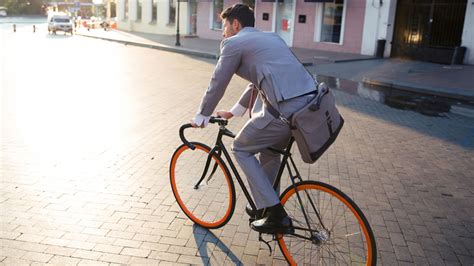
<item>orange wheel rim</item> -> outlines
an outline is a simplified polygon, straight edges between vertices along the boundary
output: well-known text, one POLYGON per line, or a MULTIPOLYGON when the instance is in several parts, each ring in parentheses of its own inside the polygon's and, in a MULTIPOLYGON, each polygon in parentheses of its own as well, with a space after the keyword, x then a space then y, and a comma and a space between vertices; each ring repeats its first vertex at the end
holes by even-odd
MULTIPOLYGON (((364 222, 357 212, 352 206, 349 202, 339 195, 333 192, 333 191, 322 186, 319 186, 315 184, 305 184, 297 187, 298 191, 299 191, 313 187, 318 187, 319 189, 336 197, 344 203, 344 205, 348 206, 353 213, 356 217, 360 225, 363 229, 364 234, 367 240, 367 249, 368 249, 366 265, 372 265, 372 245, 370 236, 368 230, 365 226, 364 222)), ((297 265, 292 256, 285 243, 284 242, 283 235, 279 234, 277 237, 281 249, 283 254, 287 258, 290 265, 297 265)), ((287 201, 296 191, 292 190, 288 193, 282 198, 281 203, 283 206, 287 201)))
MULTIPOLYGON (((175 170, 177 158, 179 158, 182 152, 190 148, 184 145, 174 154, 171 164, 170 171, 172 189, 174 193, 176 199, 179 205, 189 218, 198 224, 206 228, 210 228, 218 226, 227 220, 231 212, 233 203, 231 185, 225 169, 221 162, 213 155, 213 157, 218 164, 224 174, 225 174, 229 196, 229 203, 226 212, 222 218, 217 221, 213 222, 205 222, 195 216, 186 206, 182 200, 180 196, 176 185, 175 178, 175 170)), ((206 152, 207 153, 210 151, 200 145, 193 145, 198 149, 206 152)))

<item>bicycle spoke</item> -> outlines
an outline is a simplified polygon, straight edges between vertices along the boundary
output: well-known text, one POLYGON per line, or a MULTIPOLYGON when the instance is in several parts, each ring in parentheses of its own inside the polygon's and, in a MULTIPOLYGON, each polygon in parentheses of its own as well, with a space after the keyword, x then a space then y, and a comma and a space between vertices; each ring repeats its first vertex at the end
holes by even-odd
MULTIPOLYGON (((365 230, 360 223, 361 220, 357 218, 358 214, 353 212, 350 206, 334 194, 341 192, 334 192, 330 189, 320 189, 317 182, 311 181, 307 181, 299 190, 304 197, 299 201, 293 191, 288 190, 284 193, 291 193, 290 196, 283 196, 285 208, 287 208, 294 223, 296 234, 292 236, 288 235, 284 235, 282 239, 280 245, 285 247, 284 252, 285 257, 292 263, 327 265, 340 265, 365 264, 369 258, 366 256, 375 254, 375 251, 368 252, 367 242, 372 240, 366 238, 365 230), (308 219, 304 219, 302 214, 303 210, 308 214, 308 219), (306 226, 306 221, 309 221, 310 227, 306 226), (302 206, 299 206, 301 201, 302 206), (322 222, 325 223, 323 227, 322 222)), ((370 261, 375 261, 372 256, 370 261)))
MULTIPOLYGON (((342 240, 347 239, 347 235, 343 236, 345 237, 340 236, 342 237, 332 237, 332 240, 335 240, 333 241, 338 240, 342 240)), ((360 231, 359 233, 354 233, 349 235, 361 235, 360 231)))
MULTIPOLYGON (((331 207, 333 198, 331 197, 329 200, 328 205, 327 203, 326 208, 323 209, 321 213, 322 218, 323 217, 326 217, 327 215, 328 210, 332 209, 331 208, 330 205, 331 207)), ((322 201, 320 202, 324 202, 326 201, 322 201)))
MULTIPOLYGON (((337 256, 336 253, 332 252, 329 248, 330 247, 324 246, 323 248, 325 249, 334 256, 334 260, 337 261, 337 257, 336 259, 337 256)), ((344 260, 344 264, 346 265, 350 264, 345 258, 341 256, 342 260, 344 260)), ((337 249, 337 251, 341 251, 338 246, 333 246, 333 248, 337 249)), ((341 253, 343 252, 338 252, 341 253)))
MULTIPOLYGON (((353 246, 351 250, 351 248, 347 248, 347 253, 351 254, 351 258, 352 258, 354 262, 359 262, 359 263, 364 261, 364 258, 366 254, 366 250, 365 249, 361 250, 364 252, 360 253, 355 252, 354 248, 353 246)), ((341 248, 344 248, 336 245, 336 249, 338 249, 341 253, 345 251, 345 250, 341 248)))
MULTIPOLYGON (((334 222, 329 230, 332 231, 333 231, 335 227, 338 223, 345 215, 340 215, 339 218, 335 218, 334 222)), ((336 212, 335 217, 339 217, 337 216, 338 212, 337 209, 336 212)), ((343 208, 342 211, 343 212, 344 212, 343 208)))

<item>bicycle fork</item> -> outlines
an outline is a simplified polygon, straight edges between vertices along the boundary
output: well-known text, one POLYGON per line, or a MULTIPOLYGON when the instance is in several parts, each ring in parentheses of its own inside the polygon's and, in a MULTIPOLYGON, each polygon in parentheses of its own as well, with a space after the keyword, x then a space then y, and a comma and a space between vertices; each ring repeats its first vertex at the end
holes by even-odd
MULTIPOLYGON (((215 153, 218 156, 216 157, 220 157, 221 153, 221 150, 216 146, 210 151, 208 156, 206 162, 202 175, 198 182, 194 185, 194 189, 198 189, 200 187, 199 186, 206 176, 209 169, 210 164, 212 159, 212 155, 213 157, 215 153)), ((218 166, 218 162, 216 161, 210 174, 206 180, 206 184, 211 180, 216 171, 218 166)))

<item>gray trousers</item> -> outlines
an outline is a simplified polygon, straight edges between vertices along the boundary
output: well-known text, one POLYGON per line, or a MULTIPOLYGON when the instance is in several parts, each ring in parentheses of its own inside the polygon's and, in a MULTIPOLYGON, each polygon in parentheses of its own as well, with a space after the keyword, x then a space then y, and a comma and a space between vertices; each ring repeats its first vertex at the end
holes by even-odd
MULTIPOLYGON (((253 120, 249 120, 237 135, 233 143, 232 149, 236 159, 247 178, 249 186, 257 208, 260 209, 276 205, 280 202, 278 197, 279 191, 279 187, 276 192, 272 186, 278 172, 281 160, 281 155, 266 149, 272 147, 278 149, 284 149, 288 143, 291 133, 289 126, 279 119, 275 118, 264 128, 260 129, 253 124, 253 120), (257 160, 256 153, 260 153, 257 160)), ((280 103, 278 107, 283 115, 287 117, 300 109, 310 101, 313 96, 305 96, 288 100, 280 103)))

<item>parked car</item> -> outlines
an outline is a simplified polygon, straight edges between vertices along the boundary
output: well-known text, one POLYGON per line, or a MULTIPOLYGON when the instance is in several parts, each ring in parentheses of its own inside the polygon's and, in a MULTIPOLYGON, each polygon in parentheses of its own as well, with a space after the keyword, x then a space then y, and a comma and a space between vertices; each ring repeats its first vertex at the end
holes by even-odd
POLYGON ((66 34, 67 33, 73 34, 73 22, 71 18, 66 14, 56 13, 51 13, 48 17, 48 32, 51 33, 56 34, 57 31, 62 31, 66 34))
POLYGON ((4 7, 0 7, 0 17, 6 17, 7 15, 7 9, 4 7))

